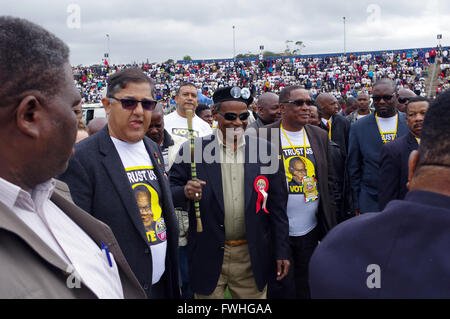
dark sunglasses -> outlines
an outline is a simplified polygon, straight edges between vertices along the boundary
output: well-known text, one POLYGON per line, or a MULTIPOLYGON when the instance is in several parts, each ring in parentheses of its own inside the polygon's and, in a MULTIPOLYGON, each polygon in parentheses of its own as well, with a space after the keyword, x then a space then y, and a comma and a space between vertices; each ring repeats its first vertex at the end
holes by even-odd
POLYGON ((229 121, 233 121, 237 119, 238 115, 241 121, 243 121, 247 120, 250 114, 249 112, 244 112, 239 114, 239 115, 235 113, 229 112, 228 112, 224 114, 220 112, 216 112, 225 118, 225 120, 229 121))
POLYGON ((384 95, 382 96, 374 96, 371 98, 375 101, 373 102, 380 102, 382 98, 384 101, 388 101, 392 100, 393 96, 394 95, 384 95))
POLYGON ((300 99, 293 101, 289 101, 283 102, 281 103, 286 103, 293 104, 297 106, 303 106, 305 103, 307 106, 311 106, 314 105, 314 101, 312 100, 305 100, 300 99))
POLYGON ((152 111, 156 108, 157 101, 153 100, 148 100, 124 99, 120 99, 113 97, 109 97, 120 102, 123 108, 129 110, 134 110, 137 106, 140 101, 141 104, 143 109, 147 111, 152 111))
POLYGON ((409 100, 409 98, 403 98, 399 97, 398 100, 398 101, 400 104, 404 104, 408 102, 409 100))

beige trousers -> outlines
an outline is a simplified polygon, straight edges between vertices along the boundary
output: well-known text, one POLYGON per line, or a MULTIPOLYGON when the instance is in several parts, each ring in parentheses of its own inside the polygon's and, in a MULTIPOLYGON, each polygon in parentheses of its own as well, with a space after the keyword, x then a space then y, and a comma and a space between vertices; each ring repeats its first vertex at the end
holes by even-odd
POLYGON ((224 256, 221 273, 216 287, 212 294, 207 296, 203 295, 195 294, 195 299, 224 299, 225 290, 227 286, 233 299, 266 299, 267 291, 267 284, 262 291, 259 291, 255 282, 251 266, 248 244, 233 247, 225 244, 224 256))

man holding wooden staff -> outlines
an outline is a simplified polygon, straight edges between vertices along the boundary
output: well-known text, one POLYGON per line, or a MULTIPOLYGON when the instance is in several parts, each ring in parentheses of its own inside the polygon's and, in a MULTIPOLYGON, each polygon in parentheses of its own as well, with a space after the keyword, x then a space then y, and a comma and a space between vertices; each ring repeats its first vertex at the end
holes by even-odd
POLYGON ((189 219, 188 253, 191 284, 196 298, 223 299, 227 286, 233 298, 266 298, 267 284, 270 275, 274 273, 271 255, 275 254, 277 262, 277 279, 280 280, 286 276, 289 270, 288 221, 279 185, 281 180, 277 167, 271 170, 265 169, 278 161, 277 149, 265 140, 250 136, 244 136, 249 114, 247 107, 253 101, 247 88, 225 87, 217 90, 213 96, 214 105, 213 114, 218 123, 218 127, 213 134, 202 138, 195 138, 195 171, 192 175, 191 158, 189 151, 190 141, 182 146, 179 154, 170 171, 170 182, 175 207, 185 207, 189 212, 189 219), (200 217, 202 227, 197 229, 197 220, 194 208, 198 202, 200 217), (261 154, 270 154, 264 162, 261 154))

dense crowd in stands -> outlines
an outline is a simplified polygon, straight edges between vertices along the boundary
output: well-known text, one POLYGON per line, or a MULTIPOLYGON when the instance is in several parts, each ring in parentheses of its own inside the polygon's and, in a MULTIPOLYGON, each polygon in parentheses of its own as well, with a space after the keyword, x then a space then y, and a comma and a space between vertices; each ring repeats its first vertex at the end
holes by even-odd
MULTIPOLYGON (((0 113, 0 271, 0 299, 228 299, 244 299, 232 311, 222 308, 222 313, 271 313, 271 301, 281 299, 411 299, 450 298, 448 243, 450 239, 450 100, 449 78, 448 48, 429 49, 304 57, 286 57, 262 60, 224 60, 112 66, 69 67, 69 46, 44 28, 22 18, 0 16, 0 113), (83 110, 82 103, 100 103, 104 108, 83 110), (108 114, 83 123, 89 112, 108 114), (175 98, 176 110, 168 115, 171 99, 175 98), (433 100, 426 97, 433 90, 439 95, 433 100), (199 101, 212 97, 211 107, 199 101)), ((177 314, 209 314, 211 306, 195 306, 186 301, 176 301, 177 314)))
MULTIPOLYGON (((134 65, 140 68, 155 81, 157 99, 166 107, 175 104, 174 99, 177 87, 183 82, 194 83, 209 98, 218 87, 235 85, 249 87, 255 95, 270 91, 278 93, 283 87, 296 84, 304 85, 315 96, 322 92, 330 92, 337 97, 346 96, 356 96, 357 92, 361 90, 371 92, 373 83, 377 78, 388 77, 396 81, 398 86, 408 88, 420 95, 426 95, 425 80, 428 74, 428 67, 435 61, 435 53, 441 63, 437 93, 441 92, 450 87, 449 80, 450 72, 448 52, 450 48, 444 48, 436 53, 422 49, 390 52, 377 52, 358 55, 328 55, 304 57, 284 57, 260 60, 256 59, 238 60, 190 61, 171 63, 158 63, 134 65)), ((83 103, 100 103, 108 75, 131 65, 120 65, 106 66, 98 65, 86 67, 74 67, 74 73, 78 88, 82 93, 83 103)))

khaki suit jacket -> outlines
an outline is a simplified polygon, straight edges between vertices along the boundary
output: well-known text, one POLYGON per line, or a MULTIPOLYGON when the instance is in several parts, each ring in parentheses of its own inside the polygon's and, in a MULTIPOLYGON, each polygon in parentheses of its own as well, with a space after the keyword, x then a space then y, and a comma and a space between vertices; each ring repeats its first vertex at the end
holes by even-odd
MULTIPOLYGON (((60 299, 83 298, 97 298, 89 288, 82 284, 80 288, 74 287, 69 267, 66 263, 12 211, 0 202, 0 298, 56 298, 60 299)), ((91 237, 94 242, 100 247, 102 241, 107 244, 117 263, 125 298, 146 298, 146 294, 141 287, 126 261, 110 228, 87 213, 73 203, 67 185, 58 180, 51 200, 91 237)))

